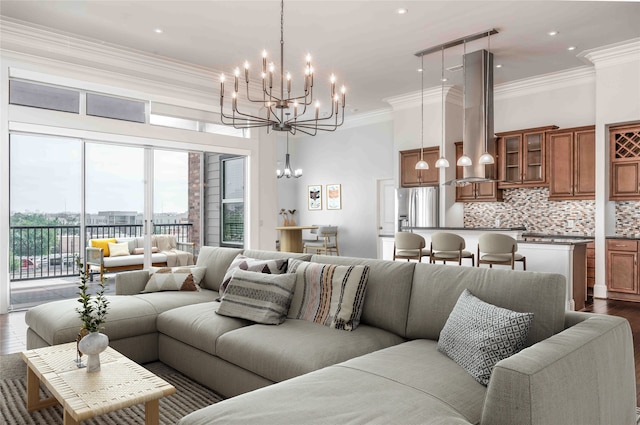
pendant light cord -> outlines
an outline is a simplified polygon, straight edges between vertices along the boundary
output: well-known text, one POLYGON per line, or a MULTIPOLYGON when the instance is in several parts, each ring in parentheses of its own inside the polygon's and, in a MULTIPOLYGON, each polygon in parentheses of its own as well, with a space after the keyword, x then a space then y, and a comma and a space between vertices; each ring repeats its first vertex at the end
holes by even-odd
POLYGON ((443 157, 444 155, 444 134, 445 116, 445 112, 444 105, 445 107, 444 98, 444 45, 441 50, 441 113, 442 117, 441 134, 441 152, 440 156, 443 157))
POLYGON ((422 71, 421 76, 421 161, 423 161, 424 139, 424 75, 425 71, 424 66, 424 55, 421 55, 421 67, 422 71))

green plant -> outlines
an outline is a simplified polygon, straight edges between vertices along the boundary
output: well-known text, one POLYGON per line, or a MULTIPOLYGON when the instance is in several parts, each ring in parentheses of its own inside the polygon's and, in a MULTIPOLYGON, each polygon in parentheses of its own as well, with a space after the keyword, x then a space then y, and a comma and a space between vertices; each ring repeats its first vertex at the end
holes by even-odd
POLYGON ((99 288, 95 295, 94 299, 88 291, 89 289, 88 282, 90 279, 90 274, 89 270, 85 268, 78 257, 76 257, 76 264, 78 268, 80 277, 79 292, 76 294, 79 295, 78 302, 83 305, 76 309, 83 324, 83 328, 90 332, 96 332, 100 330, 101 325, 105 323, 109 302, 104 294, 105 290, 105 277, 101 274, 99 288))

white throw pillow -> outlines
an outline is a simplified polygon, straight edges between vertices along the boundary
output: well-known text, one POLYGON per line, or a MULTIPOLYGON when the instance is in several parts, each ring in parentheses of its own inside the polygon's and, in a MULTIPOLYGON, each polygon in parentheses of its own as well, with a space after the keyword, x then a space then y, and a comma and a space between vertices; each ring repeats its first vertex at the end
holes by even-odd
POLYGON ((205 275, 206 267, 185 266, 180 267, 151 267, 149 270, 149 279, 142 293, 165 291, 200 291, 200 283, 205 275))
POLYGON ((110 257, 125 256, 126 256, 130 255, 129 248, 129 246, 127 242, 124 242, 120 243, 108 243, 110 255, 110 257))

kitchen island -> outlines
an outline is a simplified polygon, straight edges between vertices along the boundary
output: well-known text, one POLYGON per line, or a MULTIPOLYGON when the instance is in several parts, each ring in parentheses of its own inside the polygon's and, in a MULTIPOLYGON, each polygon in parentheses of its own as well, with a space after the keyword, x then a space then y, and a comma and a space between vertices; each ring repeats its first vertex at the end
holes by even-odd
MULTIPOLYGON (((422 235, 426 241, 426 247, 429 248, 432 234, 438 232, 449 232, 458 234, 465 239, 466 250, 473 253, 477 256, 478 237, 483 233, 497 233, 506 234, 518 240, 518 252, 526 257, 527 263, 527 272, 549 272, 563 274, 567 281, 567 289, 566 306, 567 310, 580 310, 584 308, 586 297, 586 245, 593 240, 587 237, 557 235, 527 234, 525 228, 481 228, 437 227, 423 228, 416 227, 403 230, 410 231, 422 235)), ((393 248, 394 240, 393 236, 380 236, 380 258, 393 260, 393 248)), ((511 268, 508 266, 502 266, 494 265, 493 268, 511 268)), ((471 266, 470 262, 463 262, 463 266, 471 266)), ((452 263, 447 264, 453 267, 452 263)))

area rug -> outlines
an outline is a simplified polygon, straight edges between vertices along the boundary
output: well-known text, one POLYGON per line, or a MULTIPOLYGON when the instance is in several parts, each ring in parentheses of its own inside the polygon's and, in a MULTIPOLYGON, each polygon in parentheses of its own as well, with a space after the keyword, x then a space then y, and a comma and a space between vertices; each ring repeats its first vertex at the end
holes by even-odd
MULTIPOLYGON (((48 425, 54 423, 63 423, 63 411, 61 406, 51 407, 29 413, 26 409, 25 399, 26 389, 26 365, 19 354, 0 356, 0 424, 14 425, 48 425)), ((173 385, 177 390, 175 394, 160 399, 160 424, 173 424, 186 415, 194 411, 220 401, 221 397, 205 387, 198 384, 171 368, 159 362, 143 365, 149 370, 173 385)), ((96 417, 82 422, 87 425, 118 425, 125 424, 129 425, 145 423, 144 405, 140 404, 96 417)), ((41 384, 41 398, 50 396, 48 390, 41 384)))

